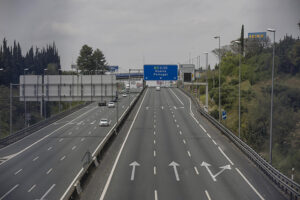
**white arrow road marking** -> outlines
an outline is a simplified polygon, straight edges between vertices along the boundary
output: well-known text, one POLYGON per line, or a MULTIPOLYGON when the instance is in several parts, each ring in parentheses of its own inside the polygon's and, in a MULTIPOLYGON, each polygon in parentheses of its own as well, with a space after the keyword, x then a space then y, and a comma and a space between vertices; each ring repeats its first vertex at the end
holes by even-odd
POLYGON ((131 166, 132 166, 131 180, 132 182, 134 180, 135 172, 135 170, 136 166, 140 166, 140 164, 135 161, 130 164, 128 165, 131 166))
POLYGON ((222 173, 222 172, 226 170, 226 169, 231 170, 231 169, 230 165, 221 166, 220 168, 222 169, 217 173, 214 175, 212 173, 209 168, 209 166, 211 166, 210 164, 203 161, 201 165, 202 166, 204 166, 205 167, 212 178, 214 182, 215 181, 216 183, 216 180, 217 182, 216 177, 222 173))
POLYGON ((179 164, 173 161, 169 164, 169 166, 173 167, 175 175, 177 181, 180 181, 177 169, 178 166, 181 166, 179 164))
POLYGON ((97 121, 95 119, 94 121, 89 124, 93 124, 92 125, 97 121))

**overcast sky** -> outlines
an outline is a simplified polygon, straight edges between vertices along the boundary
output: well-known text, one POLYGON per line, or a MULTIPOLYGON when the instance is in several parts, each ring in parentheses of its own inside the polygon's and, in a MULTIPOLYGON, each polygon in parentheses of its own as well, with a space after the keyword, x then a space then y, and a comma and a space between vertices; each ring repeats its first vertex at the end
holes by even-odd
POLYGON ((63 69, 70 69, 71 62, 75 62, 83 44, 87 44, 92 47, 101 49, 105 55, 110 65, 119 65, 123 72, 129 68, 142 68, 143 63, 148 64, 174 64, 187 62, 190 54, 192 58, 201 54, 201 65, 205 64, 203 52, 209 52, 209 60, 212 65, 216 62, 216 57, 210 52, 219 45, 218 41, 212 38, 216 35, 221 35, 221 45, 225 45, 239 37, 242 23, 245 25, 245 36, 250 32, 266 31, 267 28, 275 28, 277 41, 286 34, 298 37, 300 33, 297 24, 300 20, 300 0, 13 0, 0 0, 0 39, 6 38, 11 46, 14 40, 18 40, 23 48, 23 54, 31 45, 41 47, 55 41, 60 55, 63 69))

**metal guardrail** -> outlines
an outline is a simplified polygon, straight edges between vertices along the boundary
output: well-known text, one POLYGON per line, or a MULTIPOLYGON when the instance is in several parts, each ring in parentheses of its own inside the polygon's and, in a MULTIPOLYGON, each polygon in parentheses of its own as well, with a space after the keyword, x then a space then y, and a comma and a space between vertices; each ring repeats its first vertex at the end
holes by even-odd
POLYGON ((179 87, 179 89, 192 99, 193 103, 196 105, 197 111, 207 119, 214 125, 234 143, 238 148, 244 152, 246 156, 256 164, 263 172, 265 174, 287 195, 288 195, 291 200, 299 200, 300 198, 300 185, 289 178, 280 172, 271 165, 263 158, 244 142, 228 129, 217 121, 217 120, 210 115, 201 108, 198 101, 196 100, 194 96, 193 96, 183 89, 179 87))
POLYGON ((72 196, 77 190, 77 194, 80 194, 82 190, 81 187, 81 183, 84 178, 89 174, 89 170, 99 165, 98 157, 102 152, 104 148, 109 142, 112 137, 115 133, 115 130, 119 130, 135 105, 144 92, 145 88, 143 88, 143 89, 140 93, 130 105, 125 111, 119 119, 119 124, 115 123, 108 133, 104 138, 99 144, 95 150, 91 155, 91 157, 90 161, 83 166, 80 170, 67 189, 60 199, 61 200, 73 199, 72 196))
POLYGON ((73 108, 62 112, 50 117, 50 118, 43 120, 28 127, 20 130, 4 138, 0 139, 0 149, 21 139, 37 131, 43 127, 44 127, 70 114, 75 111, 80 109, 89 104, 89 102, 86 102, 86 103, 78 105, 74 107, 73 108))

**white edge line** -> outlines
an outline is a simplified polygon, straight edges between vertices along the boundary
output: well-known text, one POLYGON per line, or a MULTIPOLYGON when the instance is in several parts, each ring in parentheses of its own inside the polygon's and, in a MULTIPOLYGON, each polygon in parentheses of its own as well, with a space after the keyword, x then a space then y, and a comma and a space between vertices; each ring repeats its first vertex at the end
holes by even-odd
POLYGON ((252 189, 259 197, 261 200, 265 200, 264 199, 260 194, 254 187, 247 179, 240 171, 238 168, 235 168, 236 170, 240 175, 252 189))
POLYGON ((205 190, 205 194, 206 194, 208 200, 211 200, 211 198, 207 190, 205 190))
POLYGON ((169 89, 175 96, 180 102, 183 106, 184 104, 174 92, 175 91, 172 91, 169 87, 169 89))
POLYGON ((218 145, 219 152, 220 151, 223 155, 231 164, 231 165, 235 165, 234 164, 229 158, 218 145))
POLYGON ((60 199, 60 200, 64 200, 66 195, 67 195, 67 193, 70 189, 75 183, 75 182, 84 170, 84 168, 81 168, 81 169, 71 183, 65 192, 60 199))
POLYGON ((140 109, 143 104, 145 98, 147 95, 148 91, 147 89, 146 93, 143 98, 141 103, 135 116, 128 131, 124 141, 122 144, 122 145, 117 156, 111 171, 107 181, 103 190, 100 197, 100 200, 103 200, 104 198, 110 183, 112 178, 112 176, 114 172, 119 159, 124 147, 130 133, 134 123, 136 119, 138 114, 139 114, 140 109))
POLYGON ((20 185, 18 184, 16 185, 12 188, 0 198, 0 200, 2 200, 10 193, 20 185))

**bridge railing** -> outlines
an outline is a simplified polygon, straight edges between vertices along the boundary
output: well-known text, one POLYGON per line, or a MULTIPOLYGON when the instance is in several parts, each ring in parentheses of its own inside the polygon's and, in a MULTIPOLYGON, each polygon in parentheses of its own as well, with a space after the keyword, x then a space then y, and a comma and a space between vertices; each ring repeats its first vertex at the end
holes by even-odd
POLYGON ((300 185, 283 174, 275 168, 263 158, 249 146, 239 138, 236 135, 210 115, 202 108, 196 98, 186 91, 180 87, 180 90, 190 97, 193 102, 196 106, 198 112, 211 122, 214 125, 234 143, 241 151, 245 153, 246 156, 256 164, 263 172, 265 174, 292 200, 300 200, 300 185))

